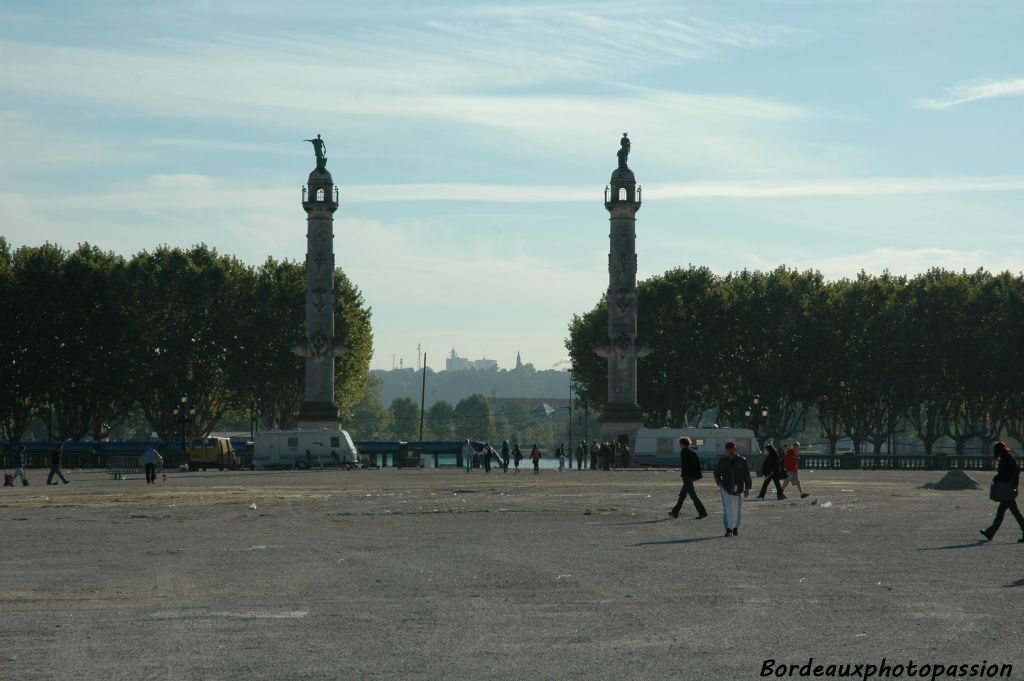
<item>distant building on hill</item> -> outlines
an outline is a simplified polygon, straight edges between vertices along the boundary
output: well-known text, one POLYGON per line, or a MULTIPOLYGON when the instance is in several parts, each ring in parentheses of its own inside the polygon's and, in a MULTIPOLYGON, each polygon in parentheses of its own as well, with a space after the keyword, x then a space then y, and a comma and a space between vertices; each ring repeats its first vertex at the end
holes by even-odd
POLYGON ((498 367, 496 360, 483 358, 478 360, 471 360, 464 358, 458 357, 454 348, 453 348, 449 357, 446 358, 446 371, 452 372, 455 371, 463 371, 472 369, 481 370, 496 370, 498 367))

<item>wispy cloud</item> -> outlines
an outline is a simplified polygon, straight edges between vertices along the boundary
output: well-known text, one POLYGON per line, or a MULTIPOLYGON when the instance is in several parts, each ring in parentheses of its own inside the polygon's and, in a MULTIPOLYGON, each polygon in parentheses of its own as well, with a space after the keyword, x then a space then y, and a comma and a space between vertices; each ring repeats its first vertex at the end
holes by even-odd
POLYGON ((941 110, 967 103, 991 98, 1024 95, 1024 79, 1018 78, 998 81, 994 80, 985 80, 962 83, 945 88, 947 94, 943 97, 928 99, 920 99, 913 101, 916 107, 926 109, 941 110))
MULTIPOLYGON (((1003 192, 1024 192, 1024 177, 908 177, 837 178, 805 180, 654 183, 643 185, 643 198, 664 200, 713 198, 758 199, 813 197, 834 197, 1003 192)), ((356 185, 345 188, 344 193, 347 201, 354 203, 379 203, 413 201, 473 201, 507 203, 539 203, 592 202, 601 198, 599 186, 551 186, 464 184, 439 184, 356 185)))

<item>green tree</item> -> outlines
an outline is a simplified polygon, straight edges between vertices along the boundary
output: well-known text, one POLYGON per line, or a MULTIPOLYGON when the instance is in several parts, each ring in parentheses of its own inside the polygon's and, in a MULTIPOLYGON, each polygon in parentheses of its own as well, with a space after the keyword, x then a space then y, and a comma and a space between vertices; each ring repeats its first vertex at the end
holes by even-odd
MULTIPOLYGON (((248 351, 243 355, 245 379, 235 387, 244 396, 245 403, 255 400, 264 427, 292 428, 304 397, 304 362, 295 352, 305 341, 305 304, 306 286, 305 265, 289 261, 277 261, 269 257, 256 271, 251 304, 245 308, 255 313, 245 319, 246 336, 252 339, 248 351)), ((347 348, 346 355, 335 360, 335 401, 344 417, 351 415, 356 404, 363 398, 372 350, 371 310, 366 307, 361 293, 340 269, 335 269, 335 335, 347 348)))
POLYGON ((303 361, 293 350, 302 343, 305 311, 304 298, 306 286, 305 267, 301 264, 286 260, 280 261, 269 258, 255 271, 251 303, 245 307, 244 326, 247 335, 252 339, 250 352, 246 358, 249 380, 246 390, 250 401, 254 402, 263 428, 292 429, 295 425, 295 419, 303 399, 303 361))
POLYGON ((11 265, 13 276, 13 316, 10 320, 12 381, 15 396, 15 423, 23 433, 33 416, 44 416, 51 422, 55 399, 67 389, 62 383, 66 378, 66 366, 69 358, 64 356, 66 335, 74 323, 69 318, 71 311, 63 302, 63 288, 62 269, 68 253, 52 243, 37 247, 21 247, 14 253, 11 265))
POLYGON ((188 439, 209 434, 230 408, 239 404, 238 386, 245 368, 248 349, 239 341, 238 328, 232 322, 232 311, 245 310, 245 268, 237 259, 221 256, 205 246, 196 246, 187 251, 162 246, 150 253, 142 252, 129 263, 129 280, 135 301, 133 327, 139 341, 134 359, 135 383, 134 396, 146 418, 163 440, 188 439), (174 411, 182 407, 182 395, 187 395, 187 406, 196 410, 194 418, 186 420, 174 411))
MULTIPOLYGON (((947 341, 950 321, 949 311, 964 312, 959 300, 962 295, 956 276, 937 268, 916 277, 909 282, 903 305, 905 312, 904 328, 909 340, 902 355, 903 369, 908 378, 907 406, 904 416, 923 445, 925 454, 932 456, 936 442, 948 432, 953 396, 959 389, 951 362, 957 361, 952 353, 963 351, 958 340, 947 341)), ((959 317, 954 323, 959 324, 970 323, 959 317)))
POLYGON ((431 405, 426 414, 426 427, 431 437, 437 440, 446 441, 454 439, 456 435, 455 407, 445 400, 440 400, 431 405))
POLYGON ((0 319, 4 320, 4 331, 0 335, 0 437, 10 442, 19 441, 32 421, 34 401, 39 399, 39 395, 31 392, 34 387, 31 380, 32 362, 32 344, 35 340, 32 325, 34 320, 21 297, 20 283, 16 276, 15 258, 5 238, 0 235, 0 319))
POLYGON ((77 440, 88 434, 95 442, 105 439, 113 428, 125 420, 133 408, 131 385, 131 351, 134 335, 129 323, 129 309, 132 304, 126 284, 126 263, 122 257, 83 243, 65 259, 61 272, 62 305, 70 312, 53 328, 63 347, 58 363, 60 378, 53 387, 52 400, 61 438, 77 440))
POLYGON ((494 439, 494 419, 493 412, 489 403, 483 395, 475 394, 461 400, 455 407, 456 427, 459 434, 458 437, 474 440, 487 441, 494 439))
POLYGON ((380 398, 380 378, 372 378, 367 381, 361 400, 353 406, 352 414, 345 427, 354 439, 373 441, 385 440, 391 438, 391 414, 380 398))
POLYGON ((400 397, 393 400, 389 408, 391 419, 393 424, 392 429, 396 439, 407 441, 419 439, 420 409, 419 405, 416 401, 406 397, 400 397))

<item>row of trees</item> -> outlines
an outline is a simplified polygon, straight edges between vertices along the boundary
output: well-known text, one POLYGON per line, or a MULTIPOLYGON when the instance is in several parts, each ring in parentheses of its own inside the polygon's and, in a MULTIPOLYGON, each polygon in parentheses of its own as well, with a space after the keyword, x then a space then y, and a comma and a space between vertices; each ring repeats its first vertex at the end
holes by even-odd
MULTIPOLYGON (((769 272, 741 272, 719 277, 703 266, 672 270, 638 284, 638 341, 654 351, 638 363, 638 400, 651 427, 692 425, 707 410, 718 412, 718 424, 755 428, 760 440, 784 440, 816 423, 834 451, 839 439, 850 437, 857 452, 869 444, 877 454, 894 433, 906 431, 919 440, 928 455, 939 439, 951 438, 960 454, 971 439, 987 444, 1005 434, 1024 442, 1024 277, 1007 273, 931 271, 911 278, 887 274, 826 282, 819 272, 779 268, 769 272), (759 408, 745 416, 756 394, 769 413, 762 420, 759 408)), ((606 363, 592 349, 607 342, 607 302, 604 298, 589 313, 574 316, 566 344, 572 360, 578 393, 599 406, 607 400, 606 363)))
MULTIPOLYGON (((423 412, 423 439, 449 441, 465 439, 497 443, 507 439, 512 443, 531 445, 537 443, 544 451, 552 451, 558 444, 565 443, 568 449, 569 420, 572 419, 573 440, 581 440, 585 431, 594 434, 601 432, 592 412, 576 409, 571 415, 565 406, 550 413, 529 410, 525 404, 505 401, 496 409, 484 395, 474 394, 453 404, 444 400, 437 400, 423 412)), ((380 379, 372 376, 363 397, 353 408, 352 416, 345 426, 355 440, 393 440, 414 441, 420 439, 421 410, 419 402, 407 397, 394 398, 388 407, 380 399, 380 379)))
MULTIPOLYGON (((187 250, 162 246, 127 259, 84 243, 72 252, 50 244, 13 250, 0 236, 0 436, 9 441, 19 441, 31 421, 45 414, 62 440, 106 439, 119 424, 141 417, 162 440, 209 434, 222 419, 255 413, 264 427, 290 427, 303 398, 303 362, 290 351, 304 335, 305 265, 271 258, 255 268, 200 244, 187 250), (188 395, 184 413, 181 396, 188 395)), ((351 351, 337 362, 336 400, 345 413, 361 398, 372 350, 370 313, 361 294, 340 269, 335 272, 336 331, 351 351)))

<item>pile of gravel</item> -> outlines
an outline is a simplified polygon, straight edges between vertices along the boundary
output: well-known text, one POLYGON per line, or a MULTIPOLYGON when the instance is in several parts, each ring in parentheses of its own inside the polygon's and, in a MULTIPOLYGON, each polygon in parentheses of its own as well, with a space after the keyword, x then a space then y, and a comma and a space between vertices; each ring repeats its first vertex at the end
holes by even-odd
POLYGON ((939 482, 925 484, 922 488, 944 491, 951 491, 983 489, 985 487, 962 470, 951 470, 945 474, 939 482))

